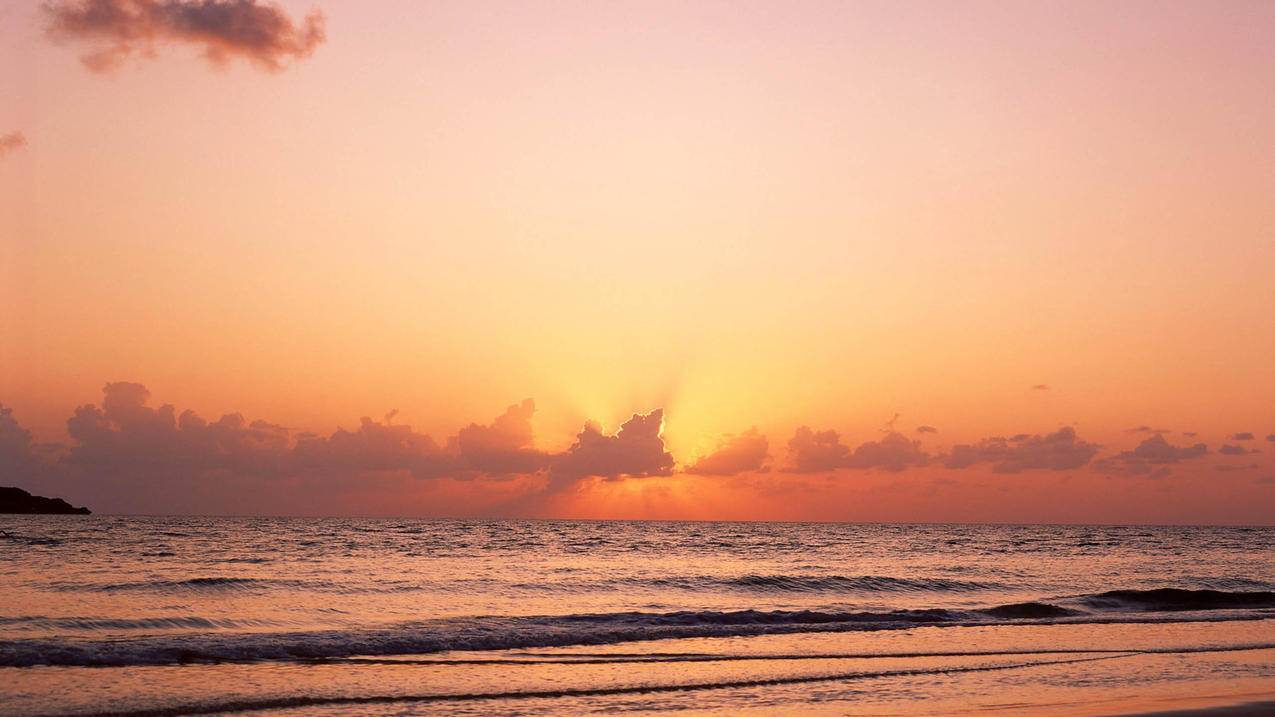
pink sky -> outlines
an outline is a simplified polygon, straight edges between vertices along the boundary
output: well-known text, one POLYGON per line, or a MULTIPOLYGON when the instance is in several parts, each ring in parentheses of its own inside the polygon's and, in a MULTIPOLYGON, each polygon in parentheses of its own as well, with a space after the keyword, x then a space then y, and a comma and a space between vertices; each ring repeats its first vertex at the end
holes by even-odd
POLYGON ((0 432, 0 473, 102 510, 898 520, 1269 522, 1275 519, 1275 346, 1275 93, 1275 6, 1267 2, 868 3, 544 3, 288 2, 252 5, 263 34, 240 37, 206 13, 179 25, 168 19, 183 0, 111 0, 116 20, 84 22, 79 1, 0 6, 0 138, 0 198, 0 403, 12 411, 0 432), (1004 472, 1003 459, 949 469, 955 446, 1020 435, 1045 438, 1070 426, 1085 461, 1004 472), (447 441, 530 397, 536 402, 514 449, 542 456, 498 475, 447 441), (117 381, 149 388, 148 410, 176 406, 160 439, 113 415, 91 439, 68 430, 67 418, 117 381), (849 452, 895 433, 921 444, 903 465, 833 457, 818 470, 796 473, 789 445, 802 427, 835 432, 849 452), (434 442, 388 458, 368 446, 324 463, 297 457, 298 434, 358 433, 362 415, 434 442), (231 413, 289 428, 244 465, 223 457, 244 434, 183 434, 178 417, 187 409, 211 422, 231 413), (633 454, 626 443, 567 459, 588 421, 604 440, 632 416, 662 409, 662 430, 633 454), (761 439, 736 475, 689 475, 685 471, 752 426, 761 439), (1131 468, 1123 454, 1155 436, 1136 427, 1162 429, 1171 448, 1208 450, 1131 468), (157 462, 152 452, 176 442, 186 449, 157 462))

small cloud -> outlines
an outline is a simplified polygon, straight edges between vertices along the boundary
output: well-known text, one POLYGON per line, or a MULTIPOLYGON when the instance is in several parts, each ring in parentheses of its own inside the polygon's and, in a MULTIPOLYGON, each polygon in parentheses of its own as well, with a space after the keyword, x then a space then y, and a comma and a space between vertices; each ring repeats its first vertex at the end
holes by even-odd
POLYGON ((1046 391, 1050 390, 1050 386, 1046 384, 1036 384, 1031 386, 1031 390, 1038 391, 1046 391))
POLYGON ((0 158, 1 158, 26 146, 27 142, 24 134, 18 131, 14 131, 0 136, 0 158))
POLYGON ((714 452, 701 458, 686 468, 685 472, 690 474, 727 476, 761 470, 768 454, 768 439, 759 433, 755 427, 737 435, 726 435, 721 438, 714 452))
POLYGON ((1215 466, 1215 470, 1219 472, 1230 472, 1250 470, 1258 469, 1259 465, 1255 463, 1245 465, 1235 465, 1223 464, 1215 466))
POLYGON ((1275 475, 1269 475, 1256 478, 1255 481, 1256 483, 1266 485, 1275 485, 1275 475))
POLYGON ((939 431, 935 427, 928 425, 921 425, 916 428, 915 431, 920 434, 935 434, 939 431))
POLYGON ((959 444, 954 446, 949 454, 942 457, 942 461, 947 468, 954 469, 966 468, 979 463, 992 463, 994 472, 1003 473, 1016 473, 1026 470, 1069 470, 1085 466, 1102 446, 1079 439, 1074 429, 1070 427, 1062 427, 1057 431, 1044 435, 1019 434, 1009 438, 995 437, 984 439, 976 444, 959 444))
POLYGON ((1247 449, 1242 446, 1230 444, 1225 444, 1218 449, 1218 454, 1234 456, 1259 452, 1255 450, 1247 449))
POLYGON ((1098 461, 1097 466, 1101 469, 1132 475, 1145 475, 1153 473, 1153 466, 1163 466, 1200 457, 1208 453, 1207 445, 1200 443, 1183 447, 1174 446, 1167 441, 1162 434, 1156 434, 1144 440, 1135 448, 1098 461))
POLYGON ((1190 432, 1183 432, 1182 434, 1183 436, 1188 438, 1192 438, 1196 437, 1199 433, 1192 431, 1188 431, 1190 432))
POLYGON ((859 469, 880 469, 891 472, 900 472, 911 466, 922 466, 928 463, 929 457, 921 448, 919 442, 910 440, 900 433, 891 430, 881 440, 865 442, 856 448, 845 467, 859 469))
POLYGON ((1236 433, 1232 436, 1232 440, 1239 441, 1250 441, 1255 440, 1255 435, 1250 432, 1240 432, 1236 433))
POLYGON ((850 454, 849 449, 840 442, 839 434, 834 430, 816 432, 807 426, 800 426, 787 444, 787 463, 783 471, 795 473, 808 473, 835 470, 845 464, 850 454))
POLYGON ((1168 429, 1154 428, 1146 425, 1142 425, 1134 428, 1126 429, 1126 433, 1165 434, 1172 432, 1168 429))
POLYGON ((1268 434, 1265 439, 1269 442, 1275 442, 1275 434, 1268 434))
POLYGON ((852 451, 840 442, 839 434, 832 430, 815 432, 806 425, 798 428, 792 439, 788 442, 787 461, 783 471, 793 473, 808 473, 844 469, 880 469, 892 472, 899 472, 911 466, 919 466, 927 464, 930 456, 920 449, 920 443, 910 440, 898 432, 890 431, 879 441, 865 442, 852 451))
POLYGON ((235 57, 244 58, 267 70, 278 71, 288 62, 306 58, 326 39, 323 13, 315 11, 296 23, 278 6, 251 0, 50 0, 43 5, 48 34, 53 40, 81 42, 91 48, 80 60, 92 71, 103 72, 114 69, 131 56, 154 58, 159 44, 185 44, 200 47, 206 60, 220 66, 235 57))

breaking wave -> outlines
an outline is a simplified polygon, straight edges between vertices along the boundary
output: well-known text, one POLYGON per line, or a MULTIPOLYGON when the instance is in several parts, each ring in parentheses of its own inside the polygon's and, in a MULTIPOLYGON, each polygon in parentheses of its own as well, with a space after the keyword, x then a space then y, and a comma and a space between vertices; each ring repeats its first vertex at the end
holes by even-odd
POLYGON ((1275 608, 1275 591, 1224 591, 1208 589, 1195 589, 1161 588, 1146 590, 1114 590, 1084 597, 1081 602, 1090 607, 1104 609, 1126 609, 1160 611, 1190 611, 1236 609, 1254 609, 1275 608))
POLYGON ((40 665, 98 666, 152 665, 209 662, 330 659, 360 656, 378 656, 611 644, 665 639, 748 636, 770 634, 904 629, 921 626, 970 626, 1000 624, 1159 622, 1266 619, 1275 617, 1275 593, 1164 589, 1160 590, 1116 590, 1072 599, 1087 610, 1042 602, 1018 603, 983 609, 931 609, 880 611, 778 610, 623 612, 527 617, 475 617, 406 623, 378 629, 148 635, 127 639, 77 640, 37 639, 0 642, 0 666, 21 667, 40 665))

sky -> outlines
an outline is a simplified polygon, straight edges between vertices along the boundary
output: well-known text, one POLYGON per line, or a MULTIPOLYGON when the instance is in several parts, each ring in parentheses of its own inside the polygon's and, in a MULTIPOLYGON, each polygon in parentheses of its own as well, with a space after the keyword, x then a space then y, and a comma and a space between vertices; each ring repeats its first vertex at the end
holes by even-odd
POLYGON ((908 521, 1275 523, 1275 101, 1275 5, 1268 2, 457 2, 293 0, 15 0, 0 5, 0 479, 104 512, 908 521))

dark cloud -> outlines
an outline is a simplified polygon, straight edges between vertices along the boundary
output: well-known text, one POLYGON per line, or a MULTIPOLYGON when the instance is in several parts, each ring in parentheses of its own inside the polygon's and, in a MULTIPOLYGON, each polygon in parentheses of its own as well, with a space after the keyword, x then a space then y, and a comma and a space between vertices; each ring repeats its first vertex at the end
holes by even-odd
POLYGON ((201 48, 204 56, 213 64, 222 64, 235 57, 247 59, 261 67, 274 71, 282 69, 288 61, 306 58, 325 40, 324 16, 316 10, 295 24, 279 6, 254 0, 50 0, 43 5, 49 36, 56 40, 81 42, 93 49, 81 56, 82 63, 94 71, 106 71, 114 68, 130 56, 155 57, 157 45, 168 43, 187 44, 201 48))
POLYGON ((52 447, 43 447, 33 442, 30 432, 21 426, 14 416, 11 409, 0 404, 0 475, 3 479, 0 483, 7 485, 17 484, 21 487, 33 486, 42 476, 48 464, 52 447))
POLYGON ((74 443, 64 461, 70 464, 88 467, 94 472, 117 473, 169 471, 194 473, 222 470, 240 474, 271 475, 278 473, 287 461, 288 437, 286 429, 259 421, 248 423, 240 414, 228 414, 211 424, 189 410, 177 416, 173 406, 166 404, 157 408, 146 406, 150 395, 142 384, 121 382, 106 385, 101 408, 91 405, 80 406, 66 424, 74 443))
POLYGON ((2 158, 10 153, 22 148, 28 143, 24 134, 17 131, 6 133, 0 136, 0 158, 2 158))
POLYGON ((1080 468, 1089 462, 1102 446, 1079 439, 1074 429, 1070 427, 1062 427, 1057 431, 1043 435, 1018 434, 1009 438, 995 437, 984 439, 975 444, 961 444, 953 446, 950 453, 942 457, 942 462, 947 468, 958 469, 984 463, 991 463, 994 471, 1000 473, 1016 473, 1028 470, 1068 470, 1080 468))
POLYGON ((68 431, 74 442, 64 462, 101 472, 195 474, 213 471, 272 478, 291 476, 403 472, 419 478, 450 477, 496 476, 534 473, 546 467, 549 456, 535 449, 530 421, 535 409, 531 399, 512 406, 489 425, 470 424, 441 447, 429 436, 415 432, 410 426, 393 423, 394 412, 380 422, 364 416, 356 429, 338 428, 328 437, 304 432, 292 436, 286 428, 262 421, 247 422, 240 414, 229 414, 211 423, 189 410, 177 415, 173 406, 148 407, 150 394, 144 386, 134 383, 112 383, 105 386, 102 406, 82 405, 68 422, 68 431))
MULTIPOLYGON (((344 496, 380 496, 393 511, 392 495, 468 495, 465 481, 493 480, 481 493, 496 491, 506 506, 546 505, 585 479, 673 475, 676 463, 662 440, 663 410, 634 415, 612 435, 588 422, 568 449, 555 455, 536 448, 532 422, 536 405, 529 399, 510 406, 488 424, 470 424, 442 443, 395 420, 393 412, 378 421, 365 417, 353 428, 339 428, 327 435, 294 432, 286 427, 232 413, 210 420, 167 404, 152 406, 150 392, 142 384, 123 382, 106 384, 100 404, 79 406, 66 424, 71 441, 65 446, 35 443, 8 408, 0 406, 0 475, 11 484, 113 510, 171 512, 296 512, 314 505, 340 506, 344 496)), ((872 469, 895 473, 937 461, 952 469, 988 464, 997 473, 1080 468, 1090 463, 1101 446, 1080 439, 1069 426, 1052 433, 988 438, 934 457, 922 449, 920 442, 892 429, 851 449, 835 431, 816 431, 802 425, 788 443, 783 472, 806 473, 872 469)), ((767 470, 769 441, 753 427, 742 433, 722 437, 714 451, 684 468, 688 474, 729 475, 767 470)), ((1099 460, 1100 467, 1113 472, 1156 477, 1169 474, 1171 465, 1208 454, 1206 445, 1174 446, 1156 432, 1133 449, 1099 460)), ((1225 456, 1258 452, 1237 444, 1223 448, 1225 456)), ((1218 472, 1253 470, 1257 465, 1216 465, 1218 472)))
POLYGON ((1208 453, 1207 445, 1201 443, 1180 447, 1172 445, 1160 433, 1144 440, 1135 448, 1101 460, 1097 464, 1099 468, 1108 471, 1133 475, 1145 475, 1152 472, 1154 466, 1162 466, 1200 457, 1208 453))
POLYGON ((125 480, 137 483, 189 482, 211 474, 234 477, 267 479, 339 477, 395 473, 421 478, 455 476, 467 468, 462 456, 439 447, 433 438, 392 422, 393 412, 381 422, 364 416, 356 429, 339 428, 326 437, 311 433, 291 434, 288 428, 258 420, 250 422, 239 414, 228 414, 211 422, 188 410, 178 414, 172 405, 148 406, 150 393, 142 384, 124 382, 107 384, 101 406, 82 405, 66 423, 72 443, 61 464, 100 481, 125 480))
POLYGON ((921 449, 919 441, 913 441, 896 431, 888 431, 880 441, 865 442, 856 448, 850 457, 846 467, 857 469, 880 469, 892 472, 899 472, 913 466, 922 466, 928 463, 930 457, 921 449))
POLYGON ((1269 434, 1266 436, 1266 440, 1270 442, 1275 442, 1275 434, 1269 434))
POLYGON ((807 426, 801 426, 796 429, 794 436, 789 441, 787 447, 787 462, 783 471, 794 473, 808 473, 835 470, 845 465, 850 455, 849 449, 840 442, 839 434, 833 430, 816 432, 807 426))
POLYGON ((1215 466, 1215 470, 1219 472, 1229 472, 1251 470, 1259 469, 1259 465, 1255 463, 1244 465, 1235 465, 1223 464, 1215 466))
POLYGON ((926 425, 921 425, 916 428, 915 431, 921 434, 934 434, 938 432, 936 428, 932 426, 926 425))
POLYGON ((547 466, 549 456, 533 447, 534 440, 531 419, 535 411, 534 401, 529 398, 518 404, 509 406, 504 414, 496 418, 492 424, 485 426, 474 424, 460 430, 458 434, 449 444, 449 448, 458 455, 466 467, 478 472, 491 475, 525 474, 537 472, 547 466))
POLYGON ((675 460, 665 448, 662 437, 663 410, 657 409, 646 414, 635 414, 623 424, 615 435, 606 435, 596 423, 588 422, 567 451, 554 457, 551 462, 551 484, 556 486, 585 477, 617 478, 622 476, 639 477, 672 475, 675 460))
MULTIPOLYGON (((82 498, 81 502, 127 511, 200 512, 232 510, 260 511, 252 496, 270 494, 272 510, 296 511, 277 503, 291 495, 303 502, 319 499, 312 493, 364 495, 397 480, 400 491, 415 491, 402 481, 413 479, 501 479, 549 472, 548 496, 565 483, 591 476, 614 478, 673 474, 674 460, 661 439, 662 409, 635 415, 614 435, 604 435, 596 424, 588 423, 568 450, 555 456, 535 448, 531 421, 536 406, 531 399, 510 406, 489 424, 470 424, 442 444, 394 420, 395 411, 378 421, 364 416, 355 429, 338 428, 329 435, 291 432, 285 427, 231 413, 211 422, 191 411, 179 412, 171 405, 150 406, 150 392, 140 383, 119 382, 105 385, 101 405, 80 405, 66 424, 71 441, 67 446, 36 445, 8 408, 0 407, 0 476, 21 486, 82 498)), ((752 431, 737 437, 749 441, 766 440, 752 431)), ((704 467, 725 464, 723 458, 704 467)))
POLYGON ((727 435, 722 438, 713 452, 701 458, 686 468, 685 473, 703 475, 736 475, 740 473, 760 471, 768 455, 768 440, 755 427, 737 435, 727 435))
POLYGON ((1233 456, 1250 454, 1259 452, 1253 449, 1247 449, 1242 446, 1230 444, 1225 444, 1218 449, 1218 454, 1233 456))
POLYGON ((800 426, 787 446, 787 462, 783 470, 792 473, 807 473, 845 469, 880 469, 892 472, 899 472, 909 467, 925 465, 930 458, 920 447, 919 442, 912 441, 898 432, 888 431, 881 440, 865 442, 852 451, 840 442, 839 434, 832 430, 816 432, 806 426, 800 426))
POLYGON ((1232 440, 1241 441, 1250 441, 1255 440, 1255 435, 1251 432, 1240 432, 1236 433, 1232 436, 1232 440))
POLYGON ((366 417, 361 418, 359 428, 355 430, 339 428, 326 438, 313 434, 301 434, 283 467, 283 474, 358 474, 405 471, 418 478, 440 477, 454 471, 456 467, 454 458, 440 449, 436 442, 428 436, 414 432, 410 426, 390 424, 391 415, 382 423, 366 417))

